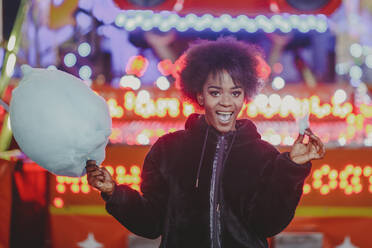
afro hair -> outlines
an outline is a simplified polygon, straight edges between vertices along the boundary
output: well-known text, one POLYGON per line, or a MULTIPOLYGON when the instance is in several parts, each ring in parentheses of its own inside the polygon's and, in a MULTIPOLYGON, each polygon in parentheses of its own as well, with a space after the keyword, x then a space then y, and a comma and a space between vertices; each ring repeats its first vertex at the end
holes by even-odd
POLYGON ((196 95, 201 93, 205 82, 207 81, 208 76, 216 76, 225 70, 230 75, 234 83, 243 87, 245 94, 245 99, 249 99, 259 91, 262 85, 262 81, 258 77, 256 68, 259 62, 256 56, 262 56, 258 48, 250 44, 239 41, 232 37, 220 37, 216 41, 204 40, 199 40, 191 45, 186 54, 183 68, 180 74, 180 84, 183 94, 188 98, 197 103, 196 95))

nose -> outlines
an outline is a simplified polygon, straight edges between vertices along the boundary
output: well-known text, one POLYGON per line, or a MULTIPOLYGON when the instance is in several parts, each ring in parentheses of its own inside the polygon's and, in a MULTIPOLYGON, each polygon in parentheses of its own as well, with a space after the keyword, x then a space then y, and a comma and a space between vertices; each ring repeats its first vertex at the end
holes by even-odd
POLYGON ((222 94, 220 99, 219 104, 224 107, 228 107, 232 105, 232 100, 230 94, 222 94))

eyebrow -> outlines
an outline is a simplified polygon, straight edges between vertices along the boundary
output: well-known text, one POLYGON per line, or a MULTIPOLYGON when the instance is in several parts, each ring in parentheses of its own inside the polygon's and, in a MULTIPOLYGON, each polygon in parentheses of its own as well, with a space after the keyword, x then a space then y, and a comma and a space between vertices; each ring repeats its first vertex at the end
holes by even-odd
MULTIPOLYGON (((208 86, 208 89, 212 89, 210 88, 217 89, 222 89, 222 87, 216 86, 208 86)), ((240 86, 235 86, 229 89, 233 90, 238 89, 242 89, 242 87, 240 86)))

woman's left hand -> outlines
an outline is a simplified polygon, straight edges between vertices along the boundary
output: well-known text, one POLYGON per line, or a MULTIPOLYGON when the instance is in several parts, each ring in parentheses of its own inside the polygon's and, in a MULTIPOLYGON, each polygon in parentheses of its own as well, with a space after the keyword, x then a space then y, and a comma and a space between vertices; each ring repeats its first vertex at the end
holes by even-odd
POLYGON ((306 129, 304 134, 300 134, 294 143, 290 152, 290 159, 294 162, 298 164, 303 164, 310 161, 314 159, 320 159, 324 157, 325 153, 325 147, 321 140, 315 135, 313 133, 309 127, 308 129, 306 129), (303 142, 305 135, 309 136, 309 141, 306 145, 303 142))

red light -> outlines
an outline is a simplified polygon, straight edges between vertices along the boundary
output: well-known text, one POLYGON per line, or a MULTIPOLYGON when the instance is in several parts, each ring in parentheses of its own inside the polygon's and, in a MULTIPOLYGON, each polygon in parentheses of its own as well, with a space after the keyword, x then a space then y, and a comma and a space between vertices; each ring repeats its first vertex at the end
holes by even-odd
POLYGON ((147 69, 147 68, 149 64, 148 60, 144 57, 140 55, 136 56, 133 56, 130 58, 126 67, 126 73, 129 74, 136 75, 137 77, 141 77, 147 69))
POLYGON ((161 61, 160 61, 157 66, 159 71, 163 74, 161 75, 168 76, 172 73, 174 65, 173 64, 171 60, 170 59, 166 59, 161 61))
POLYGON ((55 198, 54 198, 53 202, 54 206, 58 208, 62 208, 64 204, 63 200, 61 198, 57 197, 55 198))

